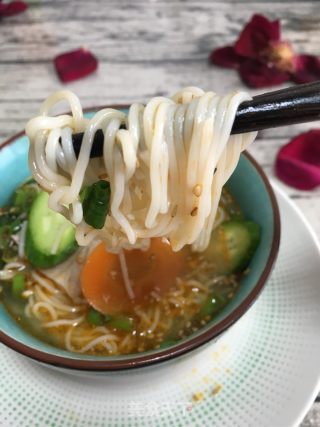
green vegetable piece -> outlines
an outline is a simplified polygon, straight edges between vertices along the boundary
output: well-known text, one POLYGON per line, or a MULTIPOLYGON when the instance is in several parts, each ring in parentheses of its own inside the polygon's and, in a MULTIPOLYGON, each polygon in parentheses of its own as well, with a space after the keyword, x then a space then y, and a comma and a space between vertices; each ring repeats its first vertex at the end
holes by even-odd
POLYGON ((111 193, 110 186, 109 182, 101 180, 93 184, 89 187, 85 188, 80 197, 83 198, 83 213, 85 222, 90 225, 95 229, 99 229, 103 228, 109 209, 111 193))
POLYGON ((22 293, 25 289, 25 277, 24 275, 19 273, 14 276, 12 282, 12 292, 13 296, 17 297, 21 297, 22 293))
POLYGON ((28 223, 26 234, 25 247, 25 253, 30 263, 36 267, 43 268, 51 268, 67 259, 78 247, 75 238, 75 227, 64 217, 60 214, 53 211, 48 207, 48 194, 45 192, 40 192, 35 199, 33 203, 29 214, 28 223))
POLYGON ((209 259, 215 263, 217 273, 224 274, 237 273, 243 271, 248 265, 255 252, 260 241, 261 230, 259 225, 251 221, 234 220, 236 219, 224 222, 213 231, 210 243, 204 254, 209 259))
POLYGON ((225 307, 228 302, 228 300, 219 295, 215 294, 212 294, 203 304, 200 310, 200 316, 203 317, 210 316, 210 317, 215 315, 219 312, 225 307))
POLYGON ((133 330, 134 324, 134 323, 133 319, 126 316, 114 316, 107 322, 107 326, 115 329, 119 329, 128 332, 132 330, 133 330))
POLYGON ((97 326, 102 326, 104 323, 104 318, 102 314, 93 308, 91 308, 88 310, 87 317, 87 321, 91 324, 97 326))

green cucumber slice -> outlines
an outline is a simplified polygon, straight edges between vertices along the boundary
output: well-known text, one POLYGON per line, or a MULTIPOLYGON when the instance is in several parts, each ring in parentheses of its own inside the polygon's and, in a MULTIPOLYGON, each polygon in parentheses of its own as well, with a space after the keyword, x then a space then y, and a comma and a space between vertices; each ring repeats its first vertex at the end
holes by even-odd
POLYGON ((231 220, 223 223, 213 231, 210 243, 205 252, 206 258, 214 261, 217 272, 222 274, 237 273, 243 271, 248 265, 255 252, 260 241, 261 230, 259 225, 252 221, 235 220, 231 220))
POLYGON ((37 196, 32 204, 29 215, 25 243, 25 253, 30 263, 36 267, 43 268, 50 268, 62 262, 66 259, 76 250, 78 246, 75 239, 75 227, 64 217, 60 214, 55 212, 48 207, 48 194, 45 192, 40 192, 37 196), (55 245, 58 247, 53 251, 55 245))

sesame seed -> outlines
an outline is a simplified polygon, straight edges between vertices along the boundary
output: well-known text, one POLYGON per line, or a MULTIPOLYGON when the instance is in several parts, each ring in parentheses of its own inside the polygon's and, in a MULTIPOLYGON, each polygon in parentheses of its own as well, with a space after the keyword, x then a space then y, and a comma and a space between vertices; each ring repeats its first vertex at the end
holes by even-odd
POLYGON ((196 216, 198 211, 198 207, 194 207, 191 212, 190 215, 192 216, 196 216))
POLYGON ((194 186, 193 189, 193 193, 196 197, 200 197, 200 196, 202 193, 202 185, 200 184, 198 184, 194 186))

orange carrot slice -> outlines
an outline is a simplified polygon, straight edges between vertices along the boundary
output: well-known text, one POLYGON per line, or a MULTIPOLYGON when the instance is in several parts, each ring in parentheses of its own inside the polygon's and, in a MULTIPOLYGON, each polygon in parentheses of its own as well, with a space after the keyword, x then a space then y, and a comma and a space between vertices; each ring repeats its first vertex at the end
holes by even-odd
POLYGON ((168 244, 163 243, 160 239, 153 239, 147 251, 136 250, 124 251, 130 281, 134 294, 134 298, 130 299, 124 283, 122 272, 118 255, 113 254, 106 251, 104 244, 99 244, 89 256, 83 268, 81 275, 81 283, 82 291, 89 304, 99 311, 105 314, 131 313, 135 304, 142 305, 146 304, 150 299, 150 294, 154 291, 160 296, 164 294, 175 282, 175 278, 181 274, 186 264, 186 260, 188 252, 186 249, 179 252, 173 252, 168 244))

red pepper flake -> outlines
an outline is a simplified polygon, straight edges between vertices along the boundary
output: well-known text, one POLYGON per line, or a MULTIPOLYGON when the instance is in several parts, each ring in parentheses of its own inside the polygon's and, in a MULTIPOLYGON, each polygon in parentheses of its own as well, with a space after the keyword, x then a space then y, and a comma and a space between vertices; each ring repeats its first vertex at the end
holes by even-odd
POLYGON ((314 129, 300 135, 291 140, 288 144, 281 148, 277 156, 275 167, 277 176, 284 182, 290 186, 303 190, 311 190, 320 185, 320 129, 314 129))
POLYGON ((8 3, 4 3, 0 2, 0 18, 12 16, 23 12, 27 9, 28 5, 23 1, 13 1, 8 3))
POLYGON ((249 86, 256 88, 266 87, 276 85, 291 80, 297 83, 302 83, 311 82, 320 79, 320 58, 310 55, 295 55, 293 48, 289 42, 281 39, 281 26, 279 20, 271 21, 263 15, 255 14, 245 26, 234 45, 216 49, 209 55, 209 62, 222 67, 237 69, 243 81, 249 86))
POLYGON ((55 68, 61 80, 66 83, 82 78, 94 72, 97 68, 98 62, 95 56, 88 50, 84 48, 81 48, 76 50, 67 52, 59 55, 54 59, 55 68))

